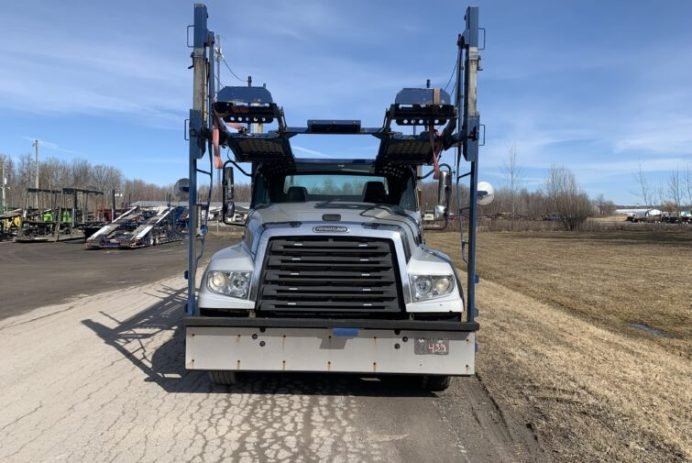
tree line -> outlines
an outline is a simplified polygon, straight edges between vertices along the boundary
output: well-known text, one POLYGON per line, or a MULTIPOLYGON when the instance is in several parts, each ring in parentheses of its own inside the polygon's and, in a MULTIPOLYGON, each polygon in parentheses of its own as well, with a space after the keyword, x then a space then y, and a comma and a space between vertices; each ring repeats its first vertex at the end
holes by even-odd
MULTIPOLYGON (((561 166, 554 166, 549 169, 543 186, 531 192, 523 185, 522 173, 517 163, 516 150, 512 149, 502 168, 506 179, 505 186, 496 190, 494 203, 479 209, 481 215, 493 219, 506 219, 512 221, 551 220, 559 222, 565 230, 577 230, 589 217, 608 216, 615 213, 616 205, 602 194, 595 198, 590 198, 579 185, 573 171, 561 166)), ((684 171, 675 169, 664 184, 657 187, 651 185, 641 169, 635 176, 637 191, 632 193, 639 197, 643 208, 658 208, 674 216, 692 208, 692 171, 688 168, 684 171)), ((421 203, 424 211, 431 211, 437 201, 437 183, 427 182, 421 186, 421 203)), ((465 185, 461 188, 462 205, 467 204, 468 189, 465 185)), ((449 210, 454 214, 458 208, 454 206, 449 210)))
MULTIPOLYGON (((84 188, 103 192, 104 196, 98 201, 104 203, 104 207, 110 207, 112 191, 116 192, 116 207, 123 207, 138 200, 157 200, 164 201, 170 199, 173 192, 172 185, 162 186, 146 182, 140 179, 127 179, 119 168, 101 164, 95 165, 84 159, 76 159, 69 161, 50 158, 39 162, 39 175, 38 188, 50 190, 61 190, 66 187, 84 188)), ((29 153, 14 159, 0 153, 0 176, 6 178, 5 191, 5 205, 6 209, 27 207, 30 199, 26 189, 36 187, 36 159, 29 153)))
POLYGON ((649 208, 655 207, 672 214, 678 214, 686 208, 692 208, 692 171, 688 165, 684 171, 677 169, 673 170, 663 184, 655 185, 651 184, 642 170, 641 164, 635 178, 637 188, 632 193, 639 197, 642 207, 649 208))
MULTIPOLYGON (((480 215, 494 219, 504 219, 513 222, 531 220, 551 220, 559 222, 565 230, 577 230, 589 217, 613 215, 616 205, 601 195, 593 200, 579 187, 574 173, 565 167, 555 166, 549 170, 543 187, 533 191, 521 186, 521 181, 517 167, 507 169, 509 178, 505 186, 495 190, 495 200, 489 205, 479 207, 480 215)), ((432 210, 437 201, 437 183, 427 182, 421 185, 421 203, 424 211, 432 210)), ((461 203, 464 207, 468 202, 468 187, 464 184, 461 188, 461 203)), ((456 200, 453 199, 453 207, 449 210, 452 214, 457 212, 456 200)), ((457 196, 453 187, 453 198, 457 196)))

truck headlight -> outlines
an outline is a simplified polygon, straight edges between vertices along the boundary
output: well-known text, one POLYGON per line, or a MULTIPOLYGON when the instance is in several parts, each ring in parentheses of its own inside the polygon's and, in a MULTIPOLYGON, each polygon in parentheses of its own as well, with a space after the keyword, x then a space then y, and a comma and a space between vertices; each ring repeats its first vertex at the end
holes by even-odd
POLYGON ((209 290, 215 293, 238 298, 247 298, 248 296, 252 272, 234 272, 210 271, 207 275, 206 283, 209 290))
POLYGON ((412 275, 410 278, 415 300, 418 301, 436 298, 449 294, 454 290, 454 279, 453 275, 412 275))

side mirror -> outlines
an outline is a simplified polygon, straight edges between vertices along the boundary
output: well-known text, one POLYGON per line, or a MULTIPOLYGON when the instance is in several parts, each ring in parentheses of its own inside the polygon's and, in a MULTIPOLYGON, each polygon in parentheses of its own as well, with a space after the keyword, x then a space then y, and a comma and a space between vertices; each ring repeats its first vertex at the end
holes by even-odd
POLYGON ((439 172, 438 185, 438 203, 434 210, 435 218, 438 219, 447 216, 452 189, 451 184, 451 176, 449 171, 442 170, 439 172))
POLYGON ((478 182, 476 201, 479 206, 486 206, 491 203, 495 200, 495 189, 490 183, 486 182, 478 182))
POLYGON ((235 214, 234 191, 234 172, 232 166, 225 165, 223 169, 222 188, 222 219, 225 224, 233 225, 237 224, 233 220, 235 214))
POLYGON ((490 204, 494 201, 495 193, 494 187, 488 182, 483 181, 478 183, 477 188, 477 203, 482 206, 486 206, 490 204))

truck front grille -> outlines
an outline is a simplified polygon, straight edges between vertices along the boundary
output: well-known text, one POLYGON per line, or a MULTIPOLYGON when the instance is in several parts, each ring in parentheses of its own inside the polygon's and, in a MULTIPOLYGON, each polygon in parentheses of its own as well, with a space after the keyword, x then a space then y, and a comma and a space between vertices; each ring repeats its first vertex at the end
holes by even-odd
POLYGON ((258 296, 258 311, 273 312, 307 312, 315 314, 336 313, 402 313, 399 275, 392 241, 353 237, 293 237, 288 238, 274 238, 270 240, 264 262, 262 281, 258 296))

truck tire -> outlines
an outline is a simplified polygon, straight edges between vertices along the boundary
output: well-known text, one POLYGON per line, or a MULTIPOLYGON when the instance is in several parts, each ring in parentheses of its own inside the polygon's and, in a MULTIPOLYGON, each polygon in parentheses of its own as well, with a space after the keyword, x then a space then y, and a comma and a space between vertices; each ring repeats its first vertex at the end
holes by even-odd
POLYGON ((217 370, 215 371, 209 371, 208 373, 210 381, 214 384, 220 385, 224 385, 228 386, 236 384, 237 380, 235 372, 229 371, 225 371, 217 370))
POLYGON ((444 375, 425 375, 422 379, 422 388, 427 391, 438 392, 446 390, 450 386, 451 382, 451 377, 444 375))

